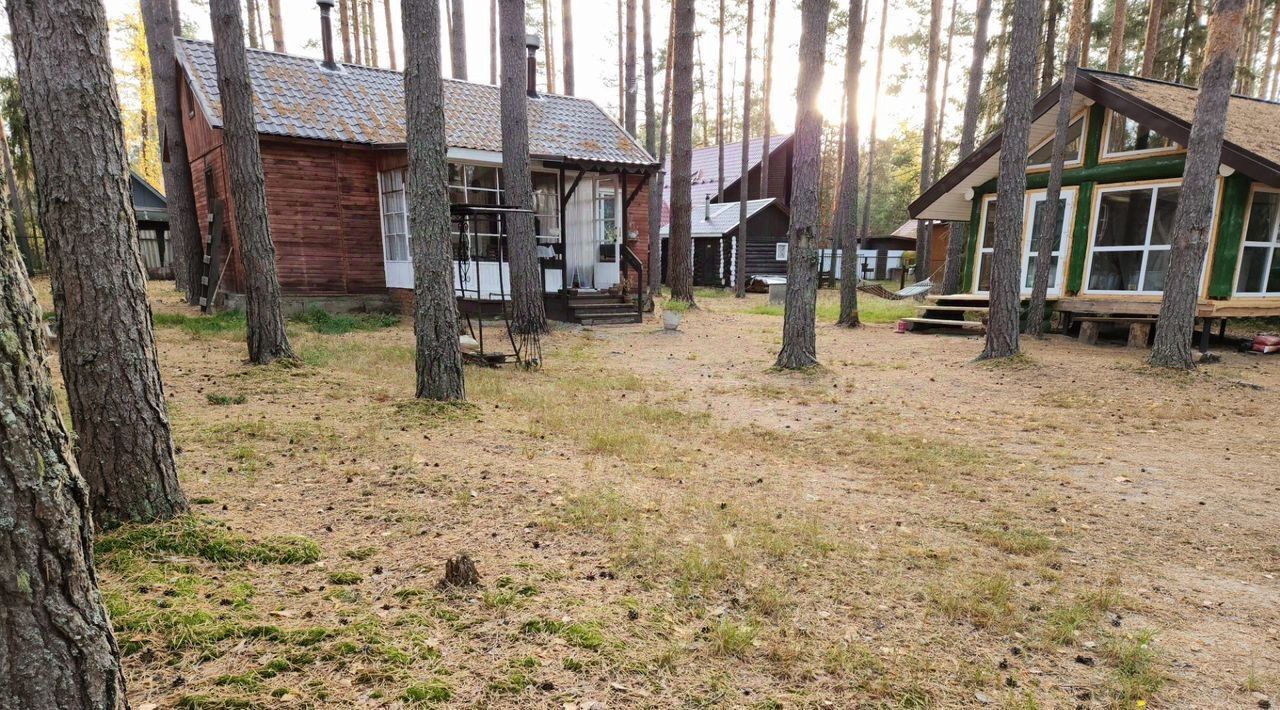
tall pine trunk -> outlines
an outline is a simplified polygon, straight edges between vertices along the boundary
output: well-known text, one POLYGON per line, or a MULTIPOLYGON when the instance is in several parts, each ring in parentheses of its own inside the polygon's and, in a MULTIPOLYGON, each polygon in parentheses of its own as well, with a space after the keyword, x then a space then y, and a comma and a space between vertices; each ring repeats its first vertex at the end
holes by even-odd
MULTIPOLYGON (((889 6, 888 0, 884 0, 882 7, 877 52, 877 65, 873 93, 872 116, 869 132, 869 141, 866 164, 866 185, 865 194, 862 199, 864 205, 861 214, 861 225, 859 233, 859 243, 869 238, 870 218, 872 210, 877 134, 877 119, 883 71, 884 54, 889 6)), ((980 4, 985 1, 989 4, 990 0, 979 0, 980 4)))
MULTIPOLYGON (((762 146, 758 196, 762 199, 769 197, 769 184, 770 162, 772 146, 771 141, 773 128, 771 114, 772 100, 771 102, 774 37, 777 0, 768 0, 768 16, 766 28, 762 92, 763 107, 762 146)), ((747 184, 744 178, 743 185, 747 184)))
POLYGON ((626 54, 625 58, 626 112, 624 127, 629 134, 635 137, 637 129, 637 98, 638 94, 637 77, 637 44, 636 21, 637 7, 636 0, 626 0, 626 54))
POLYGON ((1053 84, 1057 71, 1056 49, 1059 19, 1062 0, 1048 0, 1048 13, 1045 19, 1045 41, 1043 47, 1039 93, 1047 92, 1053 84))
MULTIPOLYGON (((500 45, 502 69, 501 94, 501 125, 503 137, 503 164, 504 198, 507 205, 531 211, 533 205, 529 153, 528 98, 526 94, 527 69, 525 46, 525 9, 523 0, 500 0, 500 45)), ((530 336, 547 331, 533 214, 510 214, 506 219, 512 291, 512 328, 515 333, 530 336)))
POLYGON ((22 203, 22 195, 13 165, 12 153, 8 142, 5 124, 0 119, 0 149, 8 194, 17 247, 21 255, 27 274, 33 273, 39 261, 32 247, 22 203))
POLYGON ((719 0, 718 28, 719 32, 717 73, 716 77, 717 91, 716 132, 718 162, 717 185, 717 202, 724 202, 725 174, 726 163, 724 119, 724 79, 725 21, 725 0, 719 0))
POLYGON ((829 0, 801 0, 801 34, 799 48, 799 72, 797 80, 793 165, 793 197, 788 253, 788 261, 782 344, 774 366, 781 369, 804 369, 818 365, 816 349, 816 306, 819 264, 816 242, 818 236, 821 158, 822 118, 816 102, 823 77, 828 26, 831 4, 829 0))
MULTIPOLYGON (((260 48, 260 42, 261 38, 260 29, 260 10, 256 0, 246 0, 245 4, 247 15, 247 34, 249 47, 255 49, 260 48)), ((357 0, 358 3, 363 0, 357 0)))
POLYGON ((1025 329, 1027 334, 1036 337, 1043 336, 1048 285, 1051 273, 1053 244, 1060 239, 1062 222, 1066 218, 1060 204, 1063 174, 1074 89, 1080 55, 1080 47, 1084 26, 1085 0, 1074 0, 1068 27, 1068 46, 1058 98, 1054 136, 1051 149, 1051 164, 1044 211, 1039 228, 1032 236, 1037 254, 1034 264, 1033 282, 1025 329))
POLYGON ((1175 216, 1170 260, 1150 363, 1158 367, 1189 369, 1194 367, 1191 345, 1200 279, 1212 223, 1212 202, 1223 140, 1232 84, 1240 49, 1245 0, 1218 0, 1213 4, 1205 63, 1189 141, 1182 188, 1175 216))
MULTIPOLYGON (((967 80, 966 100, 958 154, 962 160, 974 150, 981 106, 983 70, 987 52, 987 33, 991 9, 991 0, 978 0, 975 12, 972 57, 967 80)), ((943 294, 955 294, 963 289, 962 279, 966 225, 962 223, 951 223, 942 286, 943 294)))
POLYGON ((573 32, 572 7, 572 0, 562 0, 562 54, 563 88, 565 95, 571 96, 575 95, 573 32))
POLYGON ((7 4, 22 105, 28 121, 31 155, 52 282, 62 372, 76 438, 76 456, 89 488, 96 526, 104 529, 124 522, 166 519, 187 511, 187 504, 178 482, 173 444, 161 380, 134 219, 116 89, 113 83, 104 6, 93 0, 28 0, 7 4))
POLYGON ((1125 40, 1125 33, 1127 21, 1127 0, 1113 0, 1113 19, 1107 59, 1106 70, 1110 72, 1120 72, 1124 62, 1125 40))
POLYGON ((673 18, 674 36, 672 80, 672 104, 671 209, 669 231, 668 279, 672 299, 694 303, 692 278, 691 191, 693 68, 693 51, 695 27, 694 0, 674 0, 673 18))
MULTIPOLYGON (((1275 74, 1274 64, 1277 35, 1280 30, 1280 4, 1273 4, 1270 28, 1268 34, 1267 48, 1262 77, 1258 96, 1265 99, 1272 96, 1272 78, 1275 74)), ((1181 70, 1181 60, 1179 64, 1181 70)))
MULTIPOLYGON (((661 163, 663 158, 658 153, 658 136, 659 132, 654 83, 655 73, 651 0, 643 0, 641 11, 643 18, 643 71, 645 86, 645 135, 646 151, 661 163)), ((656 265, 660 269, 660 241, 662 194, 662 171, 660 167, 648 177, 647 221, 649 242, 648 261, 646 268, 650 271, 646 284, 641 284, 641 288, 647 289, 650 299, 656 294, 652 272, 656 265)))
POLYGON ((377 23, 374 19, 373 4, 373 0, 365 0, 365 24, 368 40, 368 55, 370 59, 370 64, 374 67, 379 67, 380 63, 378 45, 377 23))
POLYGON ((354 54, 354 64, 364 64, 363 40, 361 12, 361 4, 364 0, 347 0, 350 4, 350 11, 349 15, 352 43, 354 54))
POLYGON ((942 74, 942 86, 936 130, 934 161, 934 173, 941 173, 942 169, 947 111, 949 96, 951 70, 957 15, 958 0, 952 0, 942 74))
POLYGON ((618 125, 625 125, 627 109, 625 71, 625 29, 623 0, 617 0, 617 79, 618 101, 618 125))
POLYGON ((554 37, 549 0, 542 0, 543 28, 545 36, 542 44, 545 48, 546 66, 546 86, 549 93, 556 93, 556 68, 553 36, 554 37))
POLYGON ((754 25, 754 0, 747 0, 746 45, 745 49, 746 63, 744 78, 744 92, 741 145, 741 179, 739 185, 739 220, 734 252, 735 260, 734 289, 736 298, 744 298, 746 294, 746 271, 747 267, 746 248, 748 233, 749 167, 749 150, 751 134, 752 88, 752 44, 754 25))
POLYGON ((465 395, 452 267, 453 254, 447 185, 447 167, 442 85, 440 10, 437 2, 406 2, 402 9, 405 56, 405 87, 408 163, 406 190, 414 276, 414 318, 416 342, 416 393, 419 398, 442 401, 461 400, 465 395))
MULTIPOLYGON (((450 27, 451 76, 455 79, 468 80, 466 49, 466 38, 464 0, 451 0, 452 16, 450 27)), ((522 33, 520 42, 523 47, 524 39, 522 33)), ((523 92, 524 86, 522 81, 521 89, 523 92)))
POLYGON ((92 526, 89 492, 75 465, 50 375, 40 310, 6 224, 0 219, 0 333, 5 334, 0 349, 0 461, 0 502, 5 512, 0 529, 0 643, 0 708, 88 708, 110 710, 128 708, 119 653, 97 584, 92 561, 92 526))
POLYGON ((240 257, 245 279, 245 296, 249 358, 253 364, 267 364, 279 359, 295 359, 285 329, 276 263, 276 251, 271 238, 259 140, 255 124, 253 91, 248 70, 237 0, 210 0, 211 23, 213 31, 218 84, 223 116, 223 136, 240 257))
POLYGON ((197 217, 192 175, 187 152, 174 55, 174 37, 176 33, 171 4, 163 1, 147 0, 141 6, 144 28, 146 35, 160 135, 164 145, 162 166, 170 229, 175 283, 190 304, 198 304, 203 268, 203 250, 200 226, 197 217))
MULTIPOLYGON (((669 14, 669 30, 666 43, 662 106, 658 136, 659 145, 657 157, 659 164, 656 180, 659 186, 665 184, 668 157, 668 138, 672 97, 673 51, 675 39, 675 5, 671 2, 669 14)), ((669 249, 670 243, 664 246, 658 231, 652 231, 650 236, 649 273, 650 290, 655 296, 661 292, 662 282, 662 255, 664 249, 669 249)), ((660 223, 661 211, 660 200, 652 198, 661 192, 650 192, 650 213, 651 225, 655 219, 660 223)), ((671 200, 674 205, 674 187, 671 200)))
POLYGON ((500 60, 499 58, 498 31, 499 20, 498 9, 498 0, 491 0, 490 11, 489 37, 490 43, 490 81, 491 85, 499 85, 500 60))
POLYGON ((383 0, 384 14, 386 30, 386 35, 389 58, 389 67, 393 70, 397 70, 397 56, 394 37, 395 29, 391 4, 391 0, 383 0))
POLYGON ((268 0, 268 7, 272 38, 274 52, 285 53, 286 49, 284 37, 283 23, 281 9, 281 0, 268 0))
MULTIPOLYGON (((922 193, 932 185, 934 179, 933 150, 936 129, 938 72, 940 48, 940 32, 942 8, 942 0, 932 0, 931 5, 928 47, 928 63, 926 85, 926 104, 924 110, 924 120, 920 177, 920 192, 922 193)), ((931 246, 931 226, 928 221, 921 219, 917 225, 916 272, 916 281, 923 281, 930 278, 931 246)))
POLYGON ((858 99, 862 49, 866 19, 862 16, 863 0, 850 0, 845 61, 844 91, 848 98, 844 120, 844 154, 838 200, 834 219, 832 252, 833 268, 837 250, 843 254, 840 273, 840 303, 837 324, 849 327, 859 327, 857 279, 858 217, 860 170, 860 154, 858 120, 858 99))
POLYGON ((1150 0, 1143 56, 1140 77, 1153 78, 1155 62, 1158 54, 1161 22, 1163 10, 1163 0, 1150 0))
POLYGON ((343 62, 350 64, 353 60, 352 45, 350 37, 351 29, 351 21, 349 4, 351 0, 338 0, 339 16, 339 25, 343 59, 343 62))
MULTIPOLYGON (((1019 323, 1023 224, 1029 135, 1036 86, 1035 65, 1029 61, 1010 61, 1009 66, 999 164, 994 249, 992 260, 988 325, 985 349, 979 359, 1011 357, 1020 354, 1019 323)), ((1020 1, 1014 5, 1009 48, 1009 57, 1035 57, 1041 18, 1040 2, 1020 1)))

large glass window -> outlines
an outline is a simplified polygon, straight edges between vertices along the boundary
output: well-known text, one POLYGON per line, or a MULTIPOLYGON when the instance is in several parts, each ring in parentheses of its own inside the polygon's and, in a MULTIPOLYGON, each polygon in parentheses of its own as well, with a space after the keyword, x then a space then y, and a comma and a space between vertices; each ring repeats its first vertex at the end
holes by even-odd
POLYGON ((1252 195, 1242 250, 1238 279, 1236 293, 1248 295, 1280 295, 1280 249, 1280 193, 1260 189, 1252 195))
POLYGON ((1105 155, 1110 156, 1127 153, 1171 150, 1179 147, 1172 140, 1120 114, 1110 112, 1105 146, 1105 155))
MULTIPOLYGON (((1024 228, 1022 236, 1021 289, 1030 292, 1034 283, 1035 262, 1038 252, 1033 239, 1046 217, 1046 194, 1029 194, 1024 209, 1032 210, 1031 220, 1024 219, 1024 228)), ((1048 286, 1049 293, 1055 293, 1059 288, 1062 247, 1074 213, 1075 192, 1063 192, 1059 202, 1058 224, 1049 234, 1053 241, 1050 256, 1051 269, 1048 286)), ((978 292, 986 292, 990 290, 991 267, 995 239, 996 199, 990 199, 985 203, 982 228, 982 238, 978 258, 978 292)))
POLYGON ((384 259, 390 262, 410 262, 409 243, 405 193, 405 170, 396 170, 381 173, 379 177, 382 206, 382 224, 384 244, 384 259))
MULTIPOLYGON (((1066 146, 1064 164, 1079 163, 1082 140, 1081 140, 1084 124, 1084 117, 1082 116, 1069 125, 1067 136, 1068 142, 1066 146)), ((1030 168, 1048 167, 1051 163, 1053 143, 1053 135, 1029 155, 1028 164, 1030 168)))
POLYGON ((1089 291, 1158 293, 1163 290, 1168 268, 1174 219, 1181 190, 1179 185, 1106 190, 1100 193, 1098 214, 1094 230, 1092 256, 1087 287, 1089 291))

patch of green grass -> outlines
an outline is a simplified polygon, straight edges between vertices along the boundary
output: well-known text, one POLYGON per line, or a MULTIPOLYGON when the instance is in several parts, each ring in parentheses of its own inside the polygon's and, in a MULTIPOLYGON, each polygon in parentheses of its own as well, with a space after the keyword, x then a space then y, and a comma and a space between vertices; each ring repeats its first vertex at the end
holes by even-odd
POLYGON ((1027 556, 1049 551, 1055 548, 1054 542, 1047 536, 1037 531, 1025 527, 998 522, 980 529, 978 535, 983 541, 1001 551, 1010 554, 1027 556))
POLYGON ((1142 630, 1132 635, 1112 637, 1105 645, 1104 652, 1115 668, 1111 691, 1121 703, 1131 708, 1139 700, 1148 701, 1160 690, 1166 680, 1164 673, 1158 668, 1158 654, 1154 647, 1154 631, 1142 630))
POLYGON ((180 710, 253 710, 266 707, 252 700, 238 697, 216 698, 205 695, 184 695, 177 701, 176 706, 180 710))
POLYGON ((565 622, 547 619, 534 619, 524 623, 521 628, 524 633, 533 634, 546 634, 558 636, 572 646, 589 650, 598 650, 605 644, 605 637, 597 625, 590 622, 565 622))
POLYGON ((358 584, 363 580, 362 574, 350 571, 336 571, 329 574, 328 579, 329 583, 342 586, 348 586, 358 584))
POLYGON ((511 672, 504 678, 491 682, 488 686, 489 690, 495 693, 512 695, 520 693, 524 689, 533 685, 534 681, 526 673, 516 670, 511 672))
POLYGON ((297 314, 290 319, 294 322, 303 325, 314 332, 324 334, 343 334, 359 331, 369 331, 396 326, 400 320, 397 315, 382 313, 346 313, 332 314, 316 306, 304 312, 297 314))
POLYGON ((427 424, 438 425, 451 422, 473 421, 478 415, 478 409, 474 403, 460 401, 450 402, 443 402, 419 399, 396 402, 393 408, 399 417, 421 424, 427 424))
POLYGON ((401 694, 400 698, 403 702, 413 705, 422 705, 447 702, 453 698, 453 690, 446 682, 437 679, 428 682, 411 685, 401 694))
MULTIPOLYGON (((867 324, 878 324, 893 323, 900 319, 915 315, 917 302, 911 299, 897 301, 884 299, 860 293, 858 299, 858 314, 861 322, 867 324)), ((815 308, 818 322, 835 323, 839 316, 839 301, 837 295, 822 293, 815 308)), ((757 315, 780 316, 784 315, 784 306, 762 303, 746 309, 745 313, 757 315)))
POLYGON ((749 625, 722 618, 708 633, 710 648, 718 655, 736 657, 744 657, 752 648, 758 632, 755 628, 749 625))
POLYGON ((219 406, 238 405, 247 403, 247 398, 244 394, 232 395, 228 395, 216 393, 208 393, 205 398, 210 405, 219 406))
POLYGON ((252 562, 263 564, 306 564, 316 562, 321 554, 315 541, 299 536, 273 536, 256 540, 233 532, 224 523, 194 515, 190 515, 148 525, 126 525, 100 535, 95 545, 96 554, 104 558, 121 551, 142 554, 168 554, 194 557, 220 564, 240 564, 252 562))
POLYGON ((179 328, 195 336, 207 336, 228 333, 243 333, 246 327, 246 318, 244 313, 240 311, 229 311, 211 315, 190 315, 182 313, 153 313, 153 321, 156 327, 167 328, 179 328))
POLYGON ((1010 626, 1018 621, 1014 613, 1013 597, 1014 583, 1009 577, 1002 575, 978 575, 953 586, 937 586, 929 592, 929 600, 932 606, 947 619, 954 621, 967 621, 977 628, 998 628, 1010 626))
POLYGON ((370 546, 349 549, 342 554, 349 559, 360 561, 367 560, 377 553, 378 548, 370 546))

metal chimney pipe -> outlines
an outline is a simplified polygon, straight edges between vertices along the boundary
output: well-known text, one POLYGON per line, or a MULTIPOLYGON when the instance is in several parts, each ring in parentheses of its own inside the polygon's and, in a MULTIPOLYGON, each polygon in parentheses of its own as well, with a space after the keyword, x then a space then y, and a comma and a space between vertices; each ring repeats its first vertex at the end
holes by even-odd
POLYGON ((321 39, 323 54, 323 66, 328 69, 336 69, 337 65, 335 61, 330 14, 336 0, 315 0, 321 11, 321 39))
POLYGON ((710 207, 711 203, 711 198, 710 194, 705 195, 704 208, 704 221, 711 222, 711 211, 710 207))
POLYGON ((541 42, 539 36, 535 34, 528 34, 526 37, 527 59, 527 96, 534 98, 538 97, 537 84, 537 52, 541 46, 541 42))

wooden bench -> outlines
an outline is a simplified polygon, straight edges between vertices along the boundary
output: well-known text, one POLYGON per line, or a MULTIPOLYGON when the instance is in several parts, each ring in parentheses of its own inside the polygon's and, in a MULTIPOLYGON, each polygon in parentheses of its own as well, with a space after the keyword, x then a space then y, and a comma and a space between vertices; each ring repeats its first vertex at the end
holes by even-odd
POLYGON ((1153 327, 1156 321, 1156 317, 1123 317, 1101 316, 1082 316, 1073 318, 1072 321, 1081 323, 1078 338, 1081 342, 1092 345, 1097 343, 1100 327, 1104 325, 1129 325, 1129 330, 1127 343, 1128 347, 1147 348, 1153 327))

